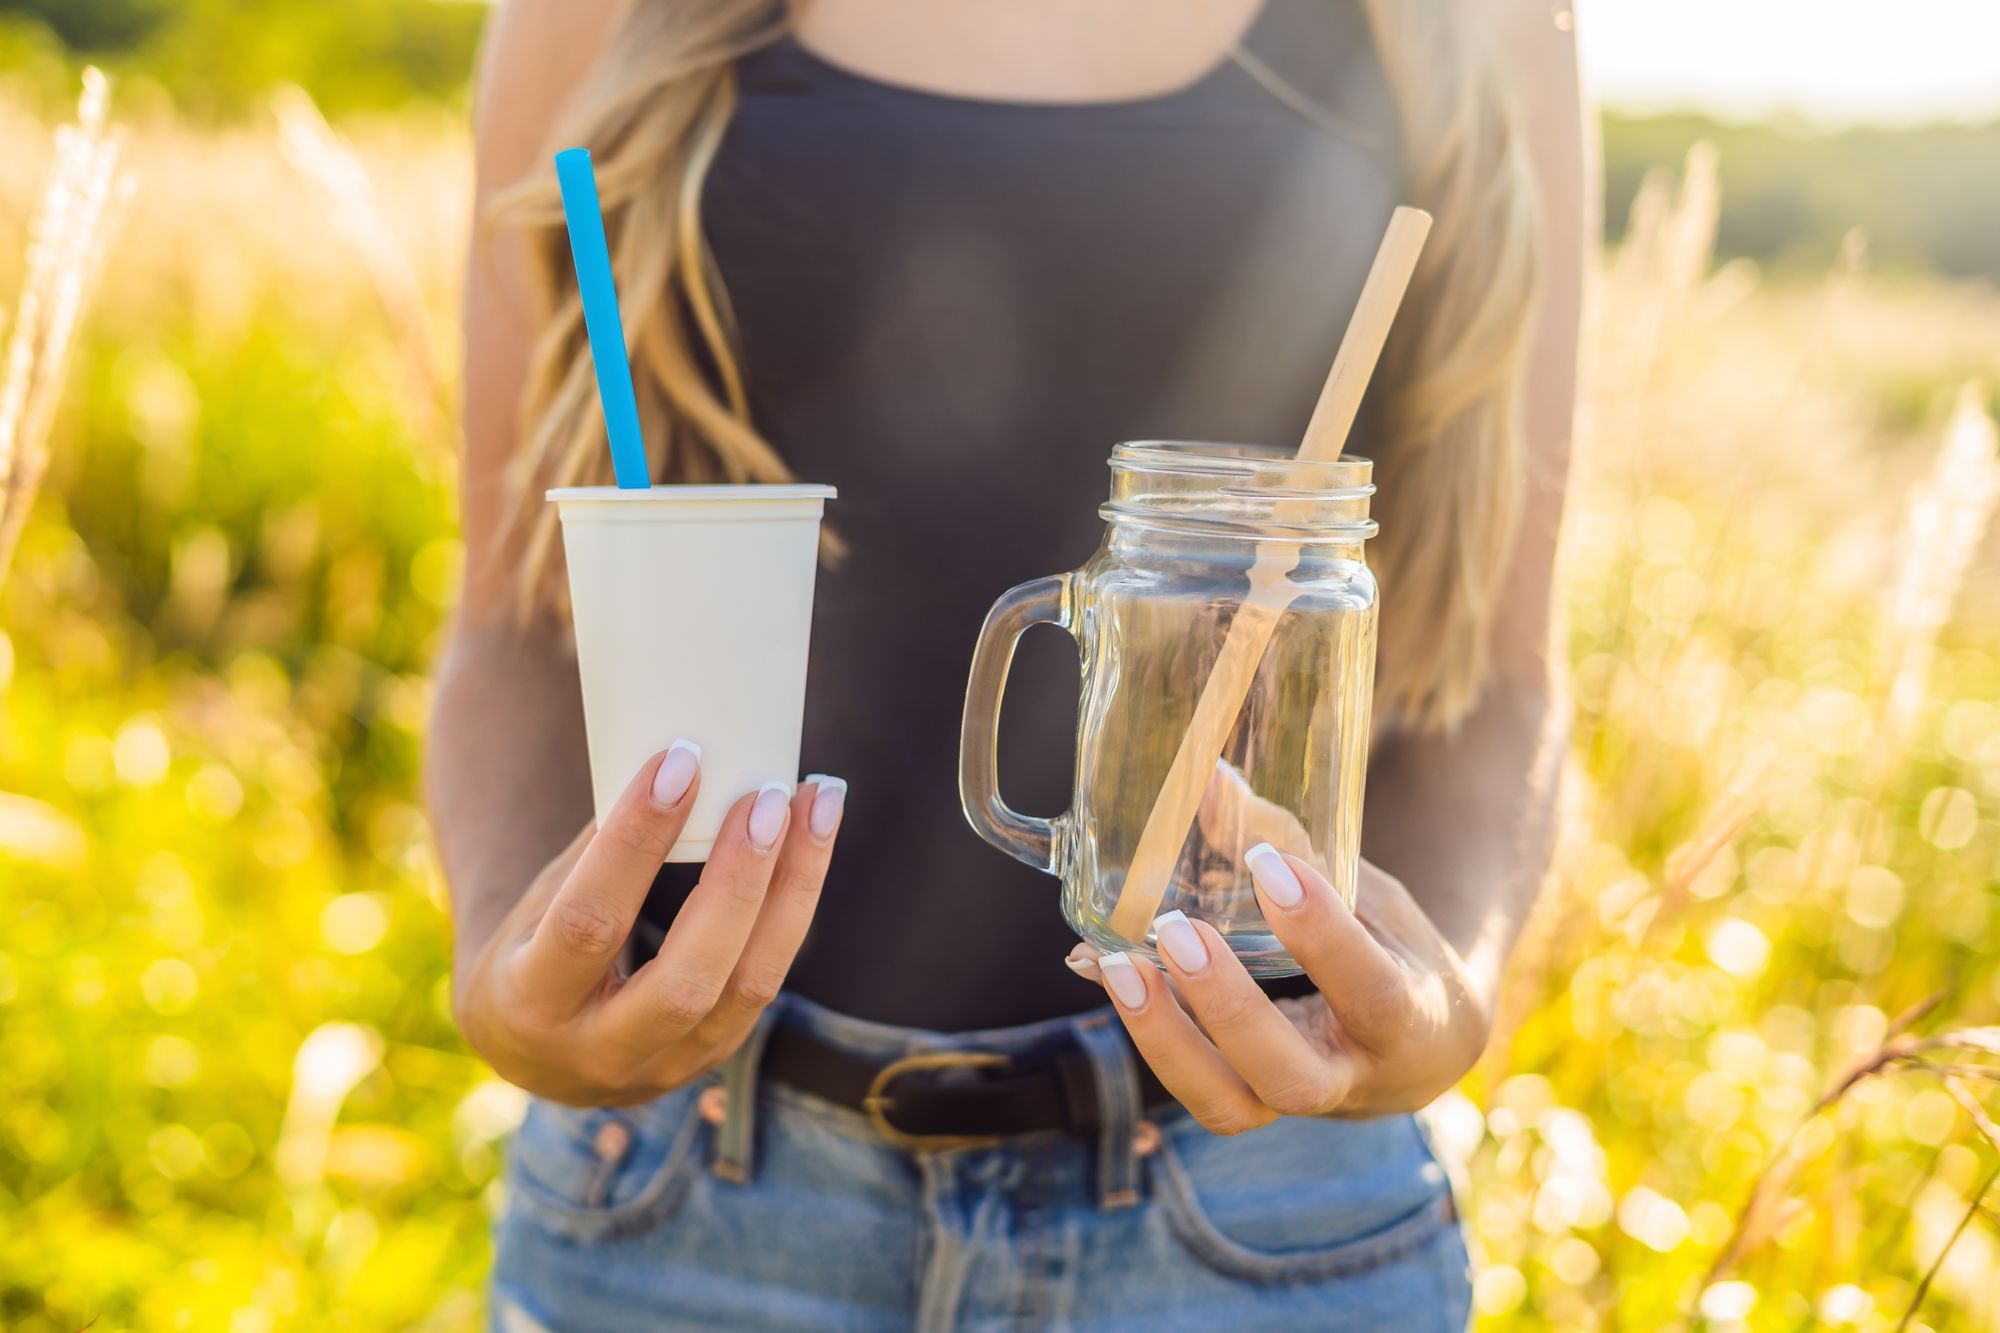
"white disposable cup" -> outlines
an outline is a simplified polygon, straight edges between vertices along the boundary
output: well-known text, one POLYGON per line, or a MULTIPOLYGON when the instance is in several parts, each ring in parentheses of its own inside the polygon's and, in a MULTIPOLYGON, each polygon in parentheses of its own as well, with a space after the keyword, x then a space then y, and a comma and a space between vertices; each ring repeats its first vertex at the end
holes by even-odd
POLYGON ((705 861, 729 807, 770 780, 793 784, 798 774, 811 616, 822 511, 835 489, 818 485, 685 485, 626 490, 613 487, 551 489, 546 498, 558 505, 567 564, 595 808, 600 825, 647 759, 682 738, 702 746, 700 791, 681 837, 666 858, 676 863, 705 861))

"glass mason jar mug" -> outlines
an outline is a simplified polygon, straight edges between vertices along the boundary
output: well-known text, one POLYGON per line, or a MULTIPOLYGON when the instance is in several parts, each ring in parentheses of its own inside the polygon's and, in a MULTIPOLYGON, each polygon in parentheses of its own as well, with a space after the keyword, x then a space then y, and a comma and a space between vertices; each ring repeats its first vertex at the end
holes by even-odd
POLYGON ((1264 923, 1243 857, 1263 842, 1317 865, 1351 907, 1354 899, 1374 668, 1377 592, 1361 548, 1377 527, 1369 516, 1371 462, 1357 457, 1314 463, 1257 447, 1148 441, 1116 446, 1103 543, 1082 569, 1021 584, 998 598, 981 631, 970 672, 961 743, 959 792, 972 828, 993 845, 1061 879, 1064 917, 1093 946, 1157 956, 1150 921, 1175 908, 1212 924, 1255 976, 1276 977, 1300 971, 1264 923), (1009 808, 997 790, 996 732, 1002 695, 1017 640, 1035 623, 1067 628, 1080 646, 1081 673, 1073 804, 1054 820, 1023 815, 1009 808))

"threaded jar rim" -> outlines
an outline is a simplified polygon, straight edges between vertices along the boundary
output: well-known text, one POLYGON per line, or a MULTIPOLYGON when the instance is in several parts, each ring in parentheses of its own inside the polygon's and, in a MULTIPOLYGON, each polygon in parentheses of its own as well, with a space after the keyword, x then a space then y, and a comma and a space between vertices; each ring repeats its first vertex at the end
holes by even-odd
POLYGON ((1373 463, 1368 458, 1350 455, 1327 461, 1302 461, 1286 450, 1267 446, 1195 441, 1140 440, 1116 444, 1109 459, 1112 480, 1110 497, 1099 513, 1108 520, 1160 524, 1250 538, 1267 537, 1304 541, 1359 542, 1375 535, 1379 527, 1369 515, 1373 463))

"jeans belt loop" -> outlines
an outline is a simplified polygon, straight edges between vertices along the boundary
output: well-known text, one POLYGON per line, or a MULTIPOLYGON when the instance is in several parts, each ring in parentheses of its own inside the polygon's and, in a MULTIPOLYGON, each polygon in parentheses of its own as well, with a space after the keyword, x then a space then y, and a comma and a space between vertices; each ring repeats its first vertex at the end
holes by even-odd
POLYGON ((1106 1014, 1085 1015, 1074 1024, 1076 1039, 1091 1061, 1098 1100, 1099 1118, 1097 1153, 1099 1207, 1105 1211, 1134 1206, 1140 1202, 1139 1159, 1135 1144, 1142 1105, 1133 1049, 1122 1028, 1106 1020, 1106 1014))
POLYGON ((762 1012, 746 1041, 719 1067, 720 1083, 725 1100, 723 1117, 715 1133, 711 1170, 716 1177, 736 1184, 747 1183, 754 1167, 757 1089, 757 1075, 765 1045, 784 998, 762 1012))

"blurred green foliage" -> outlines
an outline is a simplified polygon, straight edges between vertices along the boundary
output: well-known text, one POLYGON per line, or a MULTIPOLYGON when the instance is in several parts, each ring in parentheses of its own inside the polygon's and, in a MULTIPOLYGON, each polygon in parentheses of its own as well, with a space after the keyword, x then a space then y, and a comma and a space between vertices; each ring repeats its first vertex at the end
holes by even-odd
POLYGON ((129 85, 156 84, 183 112, 205 118, 236 116, 255 110, 273 85, 301 83, 331 112, 394 108, 413 100, 461 99, 488 6, 473 0, 125 0, 0 0, 0 67, 27 73, 44 97, 66 96, 79 60, 94 60, 129 85))
POLYGON ((174 9, 169 0, 0 0, 0 15, 16 13, 41 21, 70 49, 83 54, 130 50, 153 33, 174 9))
MULTIPOLYGON (((272 154, 236 168, 241 182, 279 204, 257 236, 186 181, 156 179, 136 203, 70 377, 47 490, 0 596, 0 969, 0 1326, 12 1330, 338 1328, 473 1327, 486 1250, 487 1191, 517 1099, 461 1050, 448 1009, 446 917, 416 792, 432 642, 457 576, 449 442, 415 433, 401 335, 389 327, 317 203, 272 154), (301 1061, 308 1035, 343 1020, 381 1047, 326 1127, 301 1061), (294 245, 329 264, 315 276, 285 257, 294 245)), ((13 289, 18 223, 0 251, 0 290, 13 289)), ((133 152, 142 170, 171 158, 149 143, 133 152)), ((425 225, 450 228, 448 207, 425 225)))
MULTIPOLYGON (((51 110, 67 96, 82 58, 100 62, 127 84, 127 102, 154 88, 183 113, 202 118, 239 118, 257 111, 274 85, 296 82, 333 114, 393 109, 418 100, 462 105, 481 26, 491 7, 482 0, 88 0, 0 0, 0 69, 27 79, 51 110)), ((1717 239, 1717 254, 1812 268, 1830 263, 1852 228, 1866 233, 1877 264, 2000 279, 2000 125, 1818 131, 1805 126, 1727 124, 1696 114, 1636 117, 1611 113, 1603 122, 1607 224, 1612 238, 1621 237, 1627 209, 1647 171, 1676 168, 1692 144, 1706 140, 1722 147, 1723 182, 1731 207, 1717 239)))
POLYGON ((1723 197, 1730 201, 1715 242, 1719 255, 1788 263, 1801 269, 1824 268, 1835 258, 1849 229, 1862 231, 1875 264, 2000 280, 2000 125, 1851 129, 1830 133, 1779 125, 1730 125, 1692 114, 1639 118, 1612 114, 1604 122, 1606 213, 1614 239, 1621 234, 1628 207, 1647 171, 1676 168, 1694 143, 1706 141, 1719 147, 1723 197))

